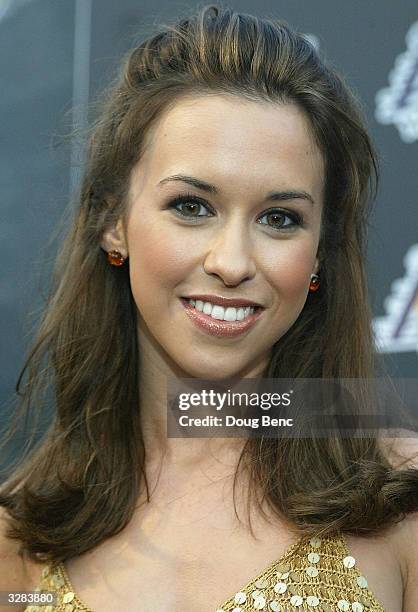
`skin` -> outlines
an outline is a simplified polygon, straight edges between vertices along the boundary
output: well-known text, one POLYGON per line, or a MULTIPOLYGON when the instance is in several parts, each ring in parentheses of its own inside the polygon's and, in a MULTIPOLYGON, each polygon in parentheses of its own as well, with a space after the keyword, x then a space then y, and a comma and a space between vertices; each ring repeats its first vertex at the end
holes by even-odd
MULTIPOLYGON (((103 235, 102 247, 107 251, 116 249, 129 258, 131 287, 138 310, 138 338, 142 363, 139 379, 143 424, 150 455, 159 448, 193 462, 206 453, 207 440, 167 440, 165 430, 166 376, 219 379, 230 377, 258 377, 267 366, 273 345, 296 321, 306 301, 311 273, 318 271, 318 250, 323 202, 324 161, 313 138, 307 118, 296 105, 250 102, 224 95, 182 99, 160 118, 149 134, 145 153, 131 172, 127 214, 103 235), (253 299, 265 307, 262 317, 252 329, 236 338, 219 338, 200 331, 187 317, 179 297, 202 293, 253 299), (208 207, 184 205, 177 206, 184 214, 201 215, 195 225, 169 208, 169 200, 182 193, 189 193, 204 199, 208 207), (216 186, 220 194, 212 195, 182 182, 159 183, 162 179, 175 174, 191 175, 216 186), (315 203, 300 198, 277 202, 264 201, 268 191, 307 191, 315 203), (274 208, 298 213, 303 219, 298 227, 288 215, 273 219, 264 211, 274 208), (282 224, 290 229, 275 229, 282 224)), ((218 440, 210 443, 230 449, 235 445, 218 440)))

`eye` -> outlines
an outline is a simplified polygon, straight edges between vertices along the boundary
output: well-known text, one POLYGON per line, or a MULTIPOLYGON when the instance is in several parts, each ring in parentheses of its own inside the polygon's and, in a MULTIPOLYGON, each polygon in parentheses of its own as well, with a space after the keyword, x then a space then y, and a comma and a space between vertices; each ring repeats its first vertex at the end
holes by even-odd
MULTIPOLYGON (((196 221, 197 219, 215 215, 207 202, 191 194, 181 194, 170 201, 168 207, 176 212, 180 216, 190 221, 196 221), (201 214, 202 210, 212 213, 211 215, 201 214)), ((270 220, 266 223, 261 223, 258 221, 261 225, 266 225, 273 230, 283 232, 292 231, 303 224, 301 216, 297 213, 277 208, 273 208, 266 211, 259 219, 266 217, 270 220), (286 219, 291 221, 286 223, 286 219)))
POLYGON ((203 208, 210 212, 210 208, 207 203, 199 198, 190 194, 183 194, 185 195, 180 195, 175 198, 169 203, 169 207, 175 210, 180 216, 185 217, 192 220, 201 217, 205 217, 206 215, 197 213, 203 208))
POLYGON ((265 212, 260 219, 264 217, 268 217, 272 224, 268 223, 260 223, 263 225, 267 225, 273 229, 279 231, 294 229, 298 226, 302 225, 302 219, 298 213, 294 212, 287 211, 280 209, 275 208, 265 212), (290 219, 290 223, 285 223, 285 218, 290 219))

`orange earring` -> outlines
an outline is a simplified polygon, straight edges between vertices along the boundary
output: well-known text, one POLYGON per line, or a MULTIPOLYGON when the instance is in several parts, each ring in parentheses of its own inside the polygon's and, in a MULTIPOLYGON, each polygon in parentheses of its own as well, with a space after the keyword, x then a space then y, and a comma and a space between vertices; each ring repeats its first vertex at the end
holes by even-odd
POLYGON ((311 274, 310 281, 309 290, 312 292, 314 292, 318 290, 320 284, 319 277, 317 274, 311 274))
POLYGON ((111 265, 117 266, 121 266, 125 263, 125 259, 120 252, 116 250, 112 250, 107 253, 108 257, 108 260, 111 265))

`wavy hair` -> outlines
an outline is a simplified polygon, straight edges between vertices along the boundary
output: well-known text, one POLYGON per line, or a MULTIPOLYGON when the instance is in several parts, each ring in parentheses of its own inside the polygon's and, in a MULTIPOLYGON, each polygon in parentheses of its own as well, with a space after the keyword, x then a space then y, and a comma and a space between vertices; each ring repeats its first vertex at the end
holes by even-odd
MULTIPOLYGON (((16 390, 20 398, 19 421, 45 409, 48 392, 52 398, 54 416, 45 434, 9 474, 1 489, 0 504, 9 512, 9 536, 22 541, 22 548, 34 559, 57 562, 84 553, 128 525, 144 487, 150 500, 145 470, 146 454, 139 416, 137 315, 129 280, 129 270, 110 267, 100 244, 104 229, 125 213, 129 174, 144 152, 147 134, 162 113, 184 97, 226 94, 251 101, 298 105, 306 115, 325 162, 325 184, 323 218, 319 250, 321 290, 310 294, 298 319, 273 348, 271 360, 264 376, 271 378, 344 378, 369 379, 375 375, 376 362, 365 267, 369 216, 377 187, 378 170, 376 156, 355 94, 306 37, 279 20, 254 17, 211 3, 173 24, 159 26, 159 32, 139 44, 125 58, 121 72, 107 92, 91 132, 79 199, 73 220, 56 261, 50 290, 37 335, 17 380, 16 390)), ((251 480, 249 491, 261 508, 261 499, 302 534, 325 536, 341 531, 368 535, 384 529, 418 507, 418 469, 394 470, 375 438, 333 437, 325 438, 247 439, 237 467, 248 466, 251 480)))

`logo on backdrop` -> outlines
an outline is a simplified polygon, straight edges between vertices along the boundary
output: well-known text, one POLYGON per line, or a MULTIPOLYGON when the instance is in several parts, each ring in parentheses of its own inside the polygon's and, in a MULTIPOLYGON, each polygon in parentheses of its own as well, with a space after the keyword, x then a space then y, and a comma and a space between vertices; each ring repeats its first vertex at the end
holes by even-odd
POLYGON ((397 56, 393 68, 388 75, 389 86, 377 92, 375 100, 376 104, 375 115, 376 120, 383 124, 394 124, 398 129, 401 139, 408 144, 418 140, 418 22, 413 22, 406 35, 406 44, 407 48, 405 52, 397 56))
POLYGON ((11 17, 19 8, 32 1, 33 0, 0 0, 0 23, 4 19, 11 17))
POLYGON ((384 353, 396 353, 414 351, 418 351, 418 243, 409 248, 404 258, 405 274, 402 278, 396 279, 391 285, 391 292, 384 302, 386 314, 373 320, 373 327, 378 350, 384 353))

